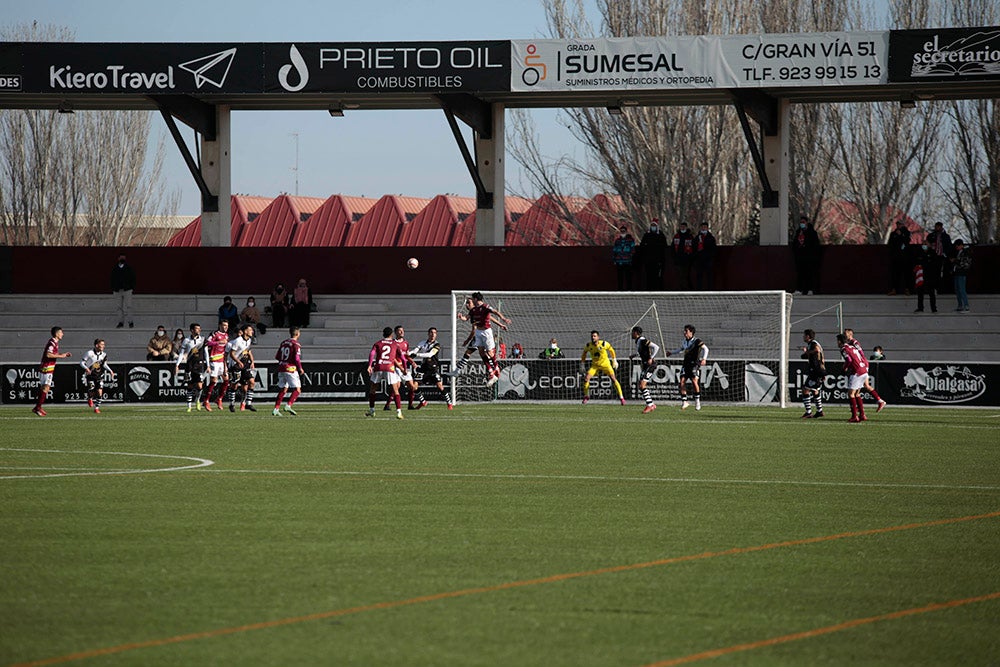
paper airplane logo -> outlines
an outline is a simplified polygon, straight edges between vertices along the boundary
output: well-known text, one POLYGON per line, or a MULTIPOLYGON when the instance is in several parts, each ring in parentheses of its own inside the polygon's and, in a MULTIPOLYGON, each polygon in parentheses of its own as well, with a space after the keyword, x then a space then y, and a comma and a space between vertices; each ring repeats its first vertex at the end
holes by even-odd
POLYGON ((237 49, 233 48, 202 57, 180 64, 178 68, 193 73, 196 85, 199 89, 207 82, 221 89, 229 72, 237 49))

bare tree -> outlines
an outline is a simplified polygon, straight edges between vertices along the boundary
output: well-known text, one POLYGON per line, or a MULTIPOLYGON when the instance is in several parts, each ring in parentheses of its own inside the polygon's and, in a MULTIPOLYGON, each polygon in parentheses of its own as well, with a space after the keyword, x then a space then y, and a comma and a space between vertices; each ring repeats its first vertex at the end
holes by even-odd
MULTIPOLYGON (((655 216, 671 223, 708 221, 720 242, 731 243, 745 235, 758 210, 759 186, 735 112, 731 107, 625 107, 621 116, 609 116, 604 109, 569 109, 561 113, 572 133, 586 149, 586 160, 574 160, 567 156, 545 159, 526 113, 514 114, 511 155, 524 167, 529 187, 556 200, 579 191, 575 187, 618 194, 636 231, 655 216)), ((558 38, 592 37, 596 34, 613 37, 683 34, 724 34, 842 29, 845 18, 840 3, 814 3, 800 0, 778 3, 759 3, 748 0, 597 0, 599 30, 594 29, 579 0, 543 0, 551 36, 558 38)), ((790 192, 794 207, 802 211, 818 211, 832 176, 829 163, 812 159, 829 149, 830 135, 819 131, 830 112, 822 107, 793 108, 792 160, 795 173, 790 192)), ((571 215, 565 224, 575 224, 571 215)))
MULTIPOLYGON (((858 241, 881 244, 886 241, 901 211, 910 211, 929 204, 929 191, 941 144, 940 133, 943 120, 943 107, 926 103, 917 108, 902 108, 899 102, 833 105, 827 129, 832 135, 833 152, 825 154, 825 158, 834 165, 843 183, 833 207, 841 224, 818 230, 829 242, 858 241)), ((893 0, 890 4, 890 20, 901 28, 919 28, 928 26, 930 0, 893 0)), ((865 0, 851 2, 848 16, 851 30, 871 29, 875 20, 865 0)))
MULTIPOLYGON (((164 154, 163 140, 150 152, 149 138, 152 113, 135 111, 116 111, 61 113, 55 111, 2 109, 0 117, 0 239, 8 245, 115 245, 141 242, 141 234, 152 216, 174 214, 179 194, 163 192, 161 184, 164 154)), ((68 29, 35 24, 0 30, 0 41, 72 41, 72 33, 68 29)))
MULTIPOLYGON (((947 108, 953 145, 949 153, 940 188, 971 241, 979 243, 996 243, 998 236, 998 218, 1000 214, 1000 194, 996 185, 1000 182, 1000 106, 995 99, 950 101, 947 108)), ((1000 18, 1000 6, 994 0, 954 0, 949 6, 946 20, 954 25, 975 26, 996 25, 1000 18)))

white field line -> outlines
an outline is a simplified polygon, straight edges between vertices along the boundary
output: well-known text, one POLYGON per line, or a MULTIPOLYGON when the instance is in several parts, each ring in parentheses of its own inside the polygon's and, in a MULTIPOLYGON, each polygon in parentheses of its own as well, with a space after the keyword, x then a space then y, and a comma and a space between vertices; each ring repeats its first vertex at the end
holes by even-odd
POLYGON ((243 469, 222 469, 216 467, 202 471, 223 474, 315 475, 353 477, 388 477, 529 480, 662 483, 690 484, 816 486, 822 487, 879 488, 914 489, 929 490, 1000 491, 1000 486, 929 484, 881 482, 850 482, 764 479, 758 480, 746 479, 685 478, 572 475, 426 472, 384 471, 263 470, 243 469))
MULTIPOLYGON (((181 471, 214 465, 214 461, 194 457, 123 452, 36 449, 20 448, 0 448, 0 451, 64 454, 75 454, 121 456, 167 459, 173 459, 196 462, 194 464, 162 468, 154 468, 115 470, 62 472, 49 474, 18 475, 0 476, 0 480, 17 479, 32 479, 62 477, 83 476, 118 475, 181 471)), ((62 468, 51 468, 48 470, 66 470, 62 468)))

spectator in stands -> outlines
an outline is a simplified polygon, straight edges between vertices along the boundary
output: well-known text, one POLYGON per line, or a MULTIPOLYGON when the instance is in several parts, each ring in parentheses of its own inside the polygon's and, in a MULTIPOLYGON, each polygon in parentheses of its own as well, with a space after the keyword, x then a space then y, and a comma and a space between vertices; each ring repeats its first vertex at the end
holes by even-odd
POLYGON ((818 289, 819 275, 819 263, 821 251, 821 243, 813 224, 808 217, 803 215, 800 219, 799 224, 793 235, 791 244, 797 277, 797 285, 795 294, 805 294, 812 295, 818 289))
POLYGON ((172 341, 166 335, 165 326, 160 325, 157 329, 154 335, 149 341, 147 345, 147 361, 169 361, 171 358, 173 347, 172 341))
POLYGON ((256 331, 262 334, 266 334, 266 326, 261 321, 261 315, 255 304, 255 297, 252 296, 247 299, 246 306, 240 313, 240 319, 242 324, 250 324, 254 326, 256 331))
POLYGON ((540 359, 552 360, 553 359, 560 359, 564 356, 557 342, 557 338, 552 338, 549 345, 538 355, 540 359))
POLYGON ((955 310, 961 312, 969 311, 969 307, 967 291, 967 277, 972 265, 972 258, 971 251, 965 245, 963 240, 957 239, 954 243, 954 256, 950 260, 952 267, 955 294, 958 306, 955 310))
POLYGON ((185 334, 182 328, 176 329, 174 337, 172 341, 171 360, 175 361, 179 358, 182 346, 185 338, 185 334))
POLYGON ((665 259, 667 244, 665 236, 660 229, 657 218, 653 218, 648 231, 644 235, 640 243, 638 254, 645 271, 645 288, 650 291, 662 290, 662 272, 665 259))
POLYGON ((237 331, 239 323, 239 312, 232 300, 231 296, 225 296, 223 303, 218 310, 218 317, 219 321, 225 321, 229 322, 229 331, 235 333, 237 331))
MULTIPOLYGON (((944 230, 943 222, 937 222, 934 226, 934 230, 927 235, 926 241, 931 253, 930 271, 934 272, 933 283, 939 292, 945 292, 951 289, 951 271, 949 259, 953 254, 952 244, 949 235, 944 230)), ((925 278, 929 268, 925 266, 925 278)))
POLYGON ((635 240, 628 232, 627 226, 623 225, 619 228, 619 235, 612 246, 612 257, 617 271, 617 290, 633 290, 632 276, 633 270, 633 262, 636 246, 635 240))
POLYGON ((514 343, 511 353, 511 359, 522 359, 524 356, 524 351, 522 345, 519 343, 514 343))
POLYGON ((270 298, 270 309, 272 316, 273 327, 280 328, 285 326, 286 317, 289 313, 289 296, 282 283, 278 282, 275 286, 270 298))
POLYGON ((136 282, 135 272, 127 262, 124 253, 120 253, 116 264, 112 269, 110 276, 111 289, 116 298, 119 314, 119 321, 116 328, 122 328, 127 320, 129 328, 133 328, 131 309, 132 297, 136 282))
POLYGON ((677 277, 677 290, 691 290, 691 272, 695 251, 695 239, 688 227, 686 222, 681 221, 679 227, 672 240, 672 254, 677 277))
POLYGON ((907 228, 904 220, 897 220, 895 229, 890 235, 887 243, 890 257, 890 288, 888 295, 904 294, 909 295, 910 291, 909 287, 912 283, 910 247, 911 234, 907 228))
POLYGON ((878 361, 885 360, 884 349, 879 345, 874 346, 872 356, 871 354, 870 360, 874 361, 878 361))
POLYGON ((305 278, 300 278, 296 284, 292 294, 292 304, 290 316, 290 326, 297 326, 305 328, 309 326, 311 313, 313 304, 312 294, 305 278))
POLYGON ((917 307, 914 312, 924 312, 924 298, 925 294, 929 296, 931 311, 937 313, 936 296, 937 282, 941 271, 936 265, 936 255, 925 240, 918 252, 914 261, 914 283, 917 296, 917 307))
POLYGON ((709 230, 708 222, 701 222, 699 228, 699 233, 695 240, 694 270, 695 276, 695 286, 697 290, 711 290, 714 286, 714 262, 717 246, 716 239, 709 230))

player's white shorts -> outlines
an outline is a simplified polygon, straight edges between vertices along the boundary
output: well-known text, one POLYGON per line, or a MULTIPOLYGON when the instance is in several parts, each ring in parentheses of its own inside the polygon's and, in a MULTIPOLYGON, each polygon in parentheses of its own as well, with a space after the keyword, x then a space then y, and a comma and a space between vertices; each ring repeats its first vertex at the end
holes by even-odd
POLYGON ((217 362, 209 362, 208 372, 210 378, 222 378, 225 374, 225 366, 224 362, 221 361, 217 362))
POLYGON ((405 373, 399 374, 400 381, 407 382, 413 382, 412 371, 408 370, 405 373))
POLYGON ((400 381, 400 375, 393 371, 380 371, 376 370, 371 374, 370 381, 374 384, 384 381, 389 385, 398 384, 400 381))
POLYGON ((53 386, 53 373, 41 373, 39 377, 40 386, 53 386))
POLYGON ((278 388, 281 389, 289 388, 294 389, 301 389, 301 380, 298 372, 288 373, 290 372, 279 372, 278 377, 278 388))
POLYGON ((867 373, 857 375, 851 375, 849 378, 849 382, 848 386, 849 390, 859 390, 863 388, 869 376, 867 373))
POLYGON ((492 328, 490 329, 476 329, 472 345, 474 347, 482 347, 489 351, 495 348, 494 338, 492 328))

